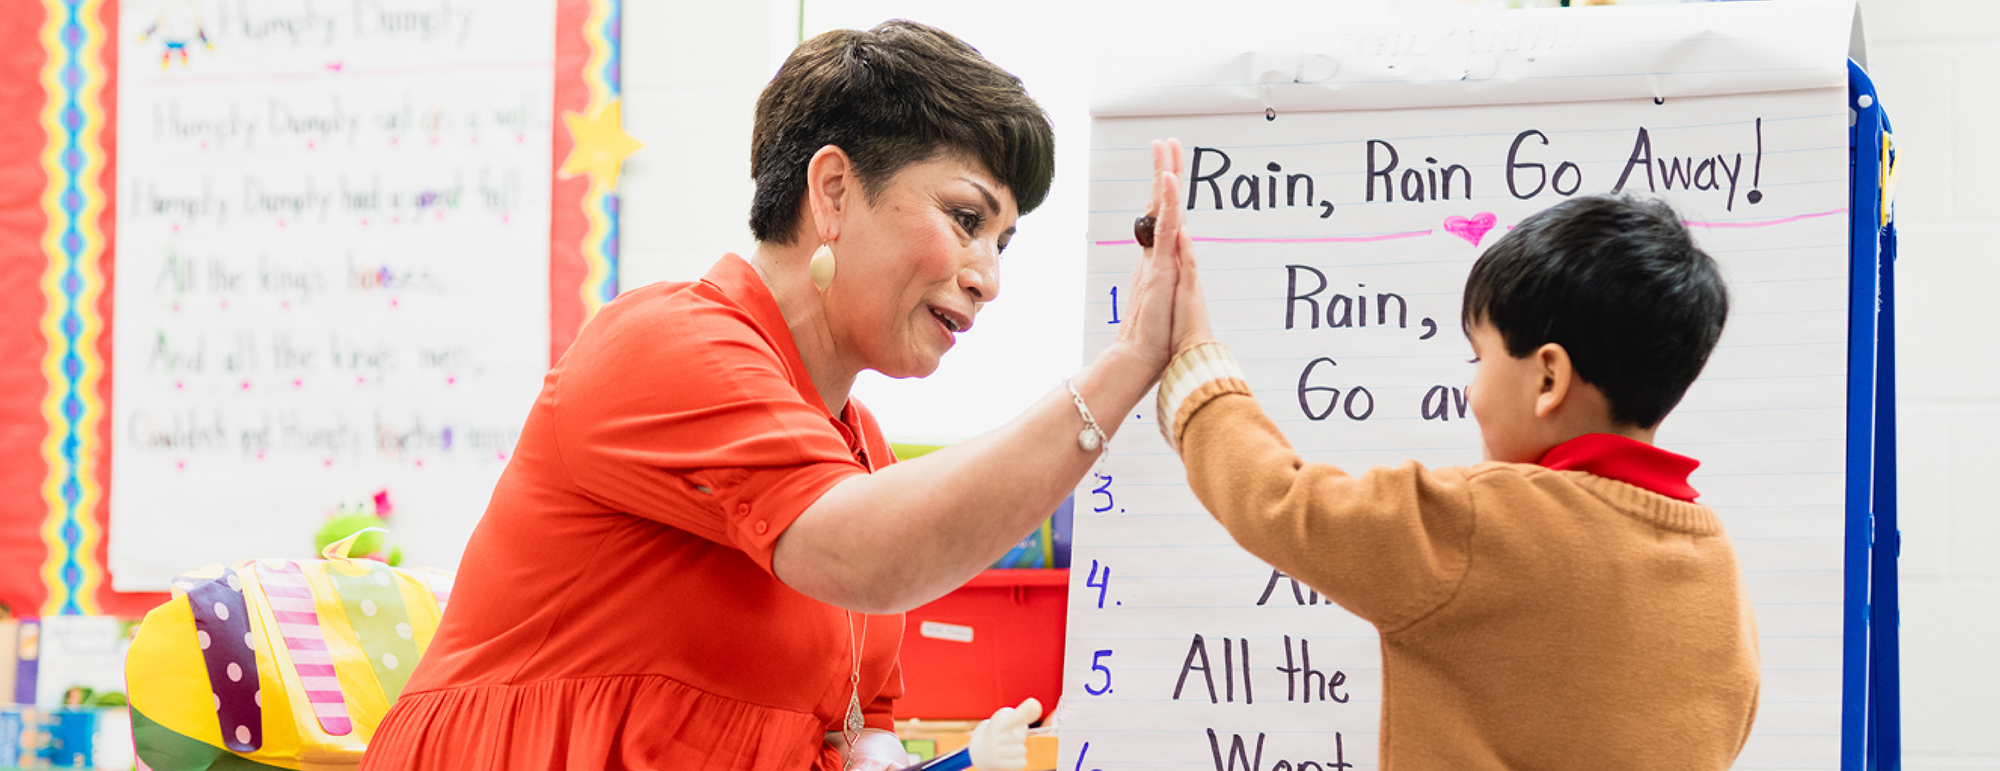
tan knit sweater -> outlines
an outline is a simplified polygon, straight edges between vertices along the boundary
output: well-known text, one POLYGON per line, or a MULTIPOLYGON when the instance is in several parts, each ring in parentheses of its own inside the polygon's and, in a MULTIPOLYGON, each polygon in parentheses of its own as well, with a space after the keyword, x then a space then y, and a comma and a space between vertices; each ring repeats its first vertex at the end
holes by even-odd
POLYGON ((1412 461, 1351 476, 1332 466, 1302 462, 1238 377, 1189 378, 1184 366, 1161 385, 1162 410, 1197 497, 1245 549, 1377 626, 1381 636, 1384 682, 1380 751, 1383 769, 1726 769, 1741 750, 1754 720, 1760 679, 1755 622, 1734 552, 1713 510, 1581 471, 1555 471, 1527 464, 1486 463, 1468 468, 1428 469, 1412 461))

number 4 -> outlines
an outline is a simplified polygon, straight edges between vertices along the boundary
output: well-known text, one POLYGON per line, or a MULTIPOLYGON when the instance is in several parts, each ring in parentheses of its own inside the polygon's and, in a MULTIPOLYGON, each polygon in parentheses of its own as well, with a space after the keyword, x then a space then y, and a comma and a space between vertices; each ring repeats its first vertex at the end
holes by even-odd
POLYGON ((1102 578, 1098 577, 1100 565, 1097 560, 1093 560, 1086 581, 1086 586, 1099 589, 1096 607, 1102 610, 1108 588, 1110 570, 1108 565, 1102 566, 1102 578))

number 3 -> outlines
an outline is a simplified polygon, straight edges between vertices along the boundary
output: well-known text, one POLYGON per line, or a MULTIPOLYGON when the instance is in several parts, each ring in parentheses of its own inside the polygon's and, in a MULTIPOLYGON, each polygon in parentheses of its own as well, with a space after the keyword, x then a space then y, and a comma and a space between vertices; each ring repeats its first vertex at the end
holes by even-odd
POLYGON ((1115 499, 1109 489, 1113 481, 1112 475, 1094 474, 1102 483, 1090 491, 1094 494, 1102 495, 1105 499, 1103 505, 1093 507, 1093 512, 1107 512, 1115 505, 1115 499))

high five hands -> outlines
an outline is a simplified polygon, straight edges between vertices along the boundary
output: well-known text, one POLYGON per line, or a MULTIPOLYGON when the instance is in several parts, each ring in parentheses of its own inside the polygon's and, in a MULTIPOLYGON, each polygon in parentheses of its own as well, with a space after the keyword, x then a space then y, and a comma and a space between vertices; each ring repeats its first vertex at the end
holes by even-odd
POLYGON ((1135 267, 1132 285, 1135 289, 1131 323, 1122 328, 1119 338, 1156 357, 1157 367, 1163 369, 1180 351, 1212 340, 1208 312, 1197 276, 1191 236, 1186 229, 1179 191, 1179 180, 1183 172, 1181 143, 1177 139, 1155 140, 1151 145, 1154 169, 1153 186, 1145 215, 1135 223, 1135 236, 1144 252, 1135 267))

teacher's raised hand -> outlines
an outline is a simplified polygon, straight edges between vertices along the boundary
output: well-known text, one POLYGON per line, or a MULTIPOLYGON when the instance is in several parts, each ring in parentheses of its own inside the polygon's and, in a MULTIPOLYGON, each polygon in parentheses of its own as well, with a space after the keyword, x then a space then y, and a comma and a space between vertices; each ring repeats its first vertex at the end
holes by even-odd
POLYGON ((1134 223, 1134 234, 1142 248, 1141 258, 1134 265, 1127 318, 1120 325, 1117 341, 1142 354, 1155 374, 1164 369, 1176 349, 1172 322, 1175 308, 1174 296, 1179 283, 1178 249, 1171 247, 1183 220, 1179 207, 1180 146, 1178 140, 1155 140, 1152 145, 1154 172, 1152 189, 1145 214, 1134 223), (1166 238, 1168 245, 1162 246, 1159 238, 1166 238))
POLYGON ((1150 233, 1137 233, 1145 254, 1135 273, 1134 286, 1141 286, 1141 270, 1154 279, 1172 274, 1174 282, 1169 358, 1191 347, 1213 340, 1207 309, 1197 274, 1191 235, 1187 229, 1179 191, 1179 181, 1183 172, 1181 143, 1176 138, 1152 141, 1154 183, 1145 216, 1138 225, 1138 230, 1150 229, 1150 233))

